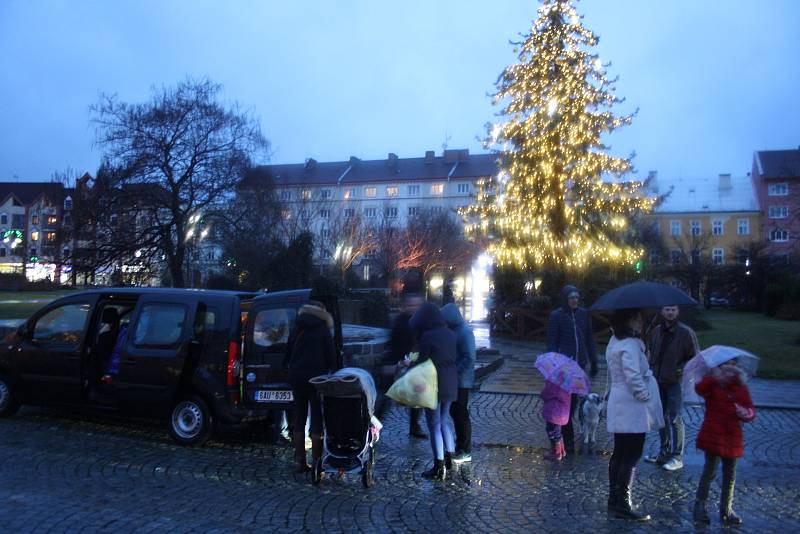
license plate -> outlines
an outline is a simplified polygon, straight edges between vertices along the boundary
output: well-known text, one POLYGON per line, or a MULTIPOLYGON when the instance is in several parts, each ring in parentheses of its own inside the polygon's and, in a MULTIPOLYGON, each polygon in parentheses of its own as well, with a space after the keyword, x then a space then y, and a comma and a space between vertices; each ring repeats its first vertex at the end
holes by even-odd
POLYGON ((257 402, 293 402, 292 390, 257 390, 254 399, 257 402))

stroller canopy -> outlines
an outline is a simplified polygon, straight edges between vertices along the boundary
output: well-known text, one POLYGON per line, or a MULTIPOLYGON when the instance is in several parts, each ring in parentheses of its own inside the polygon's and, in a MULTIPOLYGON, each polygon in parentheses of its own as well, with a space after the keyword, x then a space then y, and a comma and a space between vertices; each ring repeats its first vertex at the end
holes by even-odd
POLYGON ((374 410, 377 393, 374 380, 369 372, 360 368, 347 367, 342 369, 331 375, 323 375, 312 378, 310 382, 320 394, 324 396, 346 398, 360 398, 362 393, 365 395, 370 417, 374 416, 374 410))

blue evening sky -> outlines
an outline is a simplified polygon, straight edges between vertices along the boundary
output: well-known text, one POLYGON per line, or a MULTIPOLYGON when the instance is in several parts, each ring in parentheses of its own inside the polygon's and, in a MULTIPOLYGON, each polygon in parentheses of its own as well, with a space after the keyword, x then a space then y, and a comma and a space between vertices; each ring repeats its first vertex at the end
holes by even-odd
MULTIPOLYGON (((273 146, 272 163, 300 162, 310 156, 320 161, 382 158, 392 151, 403 157, 416 157, 433 148, 439 154, 446 139, 449 147, 483 151, 477 139, 495 111, 486 95, 504 66, 516 60, 508 40, 529 29, 539 4, 532 0, 406 0, 399 2, 368 0, 313 1, 105 0, 0 0, 0 180, 48 181, 53 171, 69 168, 95 173, 100 159, 87 109, 101 92, 116 93, 127 102, 146 100, 153 85, 173 84, 187 76, 209 78, 224 85, 224 97, 254 111, 273 146)), ((586 26, 600 36, 599 54, 612 64, 610 74, 620 76, 617 93, 627 99, 618 111, 641 110, 633 125, 607 139, 616 154, 638 153, 633 163, 641 175, 654 168, 664 177, 708 177, 724 171, 742 175, 750 170, 753 150, 795 148, 800 144, 800 47, 798 37, 800 2, 793 0, 672 0, 665 2, 637 0, 583 0, 577 4, 586 26)))

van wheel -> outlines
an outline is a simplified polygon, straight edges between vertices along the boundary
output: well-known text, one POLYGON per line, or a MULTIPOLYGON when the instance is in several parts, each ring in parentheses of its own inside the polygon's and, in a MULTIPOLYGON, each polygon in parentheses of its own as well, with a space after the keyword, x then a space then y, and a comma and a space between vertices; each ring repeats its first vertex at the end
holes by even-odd
POLYGON ((191 446, 202 445, 211 435, 213 421, 211 413, 205 402, 199 396, 192 396, 178 401, 173 408, 170 419, 169 432, 171 437, 178 443, 185 446, 191 446))
POLYGON ((0 374, 0 417, 4 417, 11 416, 19 410, 20 405, 13 393, 12 387, 10 382, 4 375, 0 374))

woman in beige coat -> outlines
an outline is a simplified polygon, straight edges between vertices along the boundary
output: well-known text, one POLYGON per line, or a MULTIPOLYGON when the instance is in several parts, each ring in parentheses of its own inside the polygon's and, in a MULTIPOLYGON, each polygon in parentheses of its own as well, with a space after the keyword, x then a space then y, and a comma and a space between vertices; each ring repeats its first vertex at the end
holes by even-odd
POLYGON ((646 433, 664 427, 664 422, 658 387, 647 362, 644 344, 640 337, 644 323, 641 310, 635 309, 615 310, 611 320, 613 335, 606 349, 606 355, 610 384, 607 413, 607 430, 614 435, 614 449, 609 462, 609 489, 608 510, 621 518, 642 521, 650 520, 650 515, 637 511, 632 502, 631 491, 634 477, 635 467, 642 455, 646 433))

